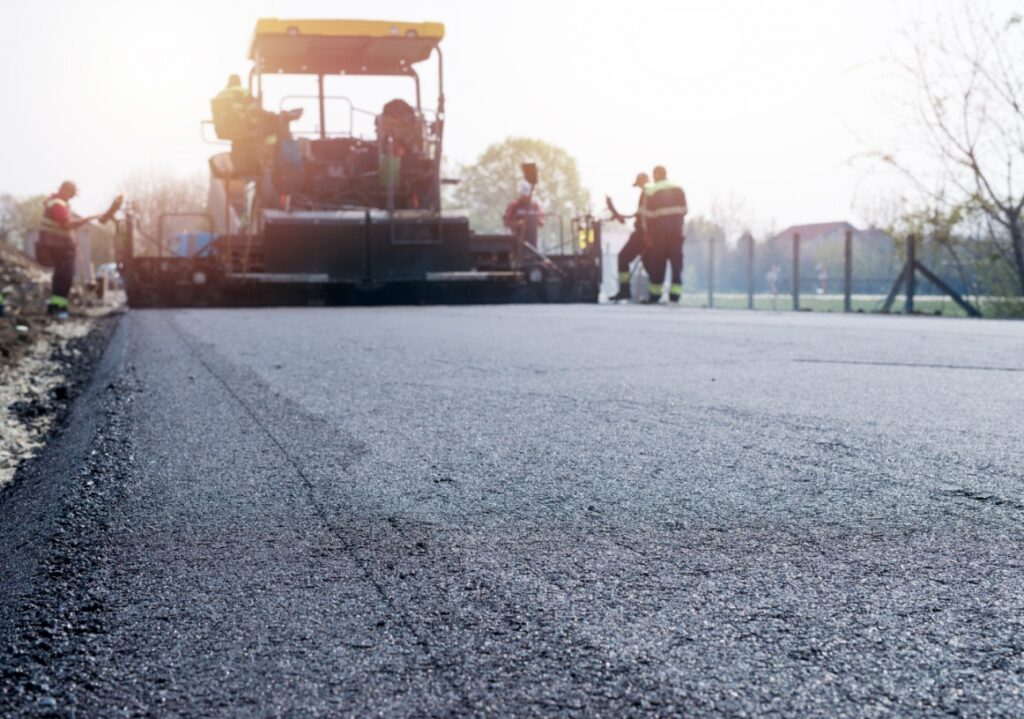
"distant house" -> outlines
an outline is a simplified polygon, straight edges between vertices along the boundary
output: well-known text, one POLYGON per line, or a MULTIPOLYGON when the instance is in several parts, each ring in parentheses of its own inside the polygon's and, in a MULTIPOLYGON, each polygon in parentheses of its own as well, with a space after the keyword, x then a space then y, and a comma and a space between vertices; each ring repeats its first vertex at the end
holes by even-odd
POLYGON ((775 242, 791 242, 794 235, 799 234, 801 242, 801 248, 814 245, 820 242, 836 239, 843 240, 847 231, 851 231, 855 234, 861 232, 850 223, 845 221, 829 222, 795 225, 788 227, 776 235, 774 239, 775 242))
POLYGON ((795 225, 788 227, 775 236, 774 241, 779 242, 791 242, 794 235, 799 234, 801 241, 801 248, 810 247, 823 243, 843 240, 847 231, 853 231, 854 247, 867 247, 872 248, 882 245, 888 252, 893 245, 894 241, 888 234, 879 228, 871 227, 864 230, 859 229, 847 221, 830 222, 795 225))

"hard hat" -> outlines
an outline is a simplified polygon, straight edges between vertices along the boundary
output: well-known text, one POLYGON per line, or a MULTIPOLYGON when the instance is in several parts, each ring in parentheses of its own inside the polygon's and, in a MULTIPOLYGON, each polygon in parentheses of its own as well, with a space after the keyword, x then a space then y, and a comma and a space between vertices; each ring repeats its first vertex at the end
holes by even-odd
POLYGON ((635 180, 633 184, 634 187, 643 187, 647 185, 650 181, 648 175, 642 172, 637 175, 635 180))
POLYGON ((532 185, 524 180, 519 182, 518 191, 520 196, 530 196, 532 191, 532 185))

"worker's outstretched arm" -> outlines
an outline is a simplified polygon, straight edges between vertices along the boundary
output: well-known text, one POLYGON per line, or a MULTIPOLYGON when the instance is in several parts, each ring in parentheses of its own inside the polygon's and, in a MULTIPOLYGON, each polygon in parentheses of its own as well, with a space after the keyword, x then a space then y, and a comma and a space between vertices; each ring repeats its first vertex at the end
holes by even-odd
POLYGON ((65 226, 69 230, 77 229, 95 220, 99 219, 101 215, 88 216, 88 217, 73 219, 67 222, 65 226))

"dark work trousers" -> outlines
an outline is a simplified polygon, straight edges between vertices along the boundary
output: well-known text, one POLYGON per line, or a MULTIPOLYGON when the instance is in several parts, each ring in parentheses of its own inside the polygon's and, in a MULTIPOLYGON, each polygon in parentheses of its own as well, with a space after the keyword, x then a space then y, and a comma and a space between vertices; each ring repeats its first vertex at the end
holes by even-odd
POLYGON ((52 287, 52 297, 62 299, 66 302, 69 298, 74 276, 75 248, 69 239, 68 241, 51 247, 50 251, 53 264, 52 287))
POLYGON ((652 301, 660 298, 663 290, 667 263, 671 263, 671 275, 670 296, 672 300, 678 300, 682 292, 683 252, 684 237, 682 233, 677 231, 664 232, 654 231, 652 235, 652 246, 648 258, 647 269, 650 280, 649 291, 652 301))
POLYGON ((639 256, 646 270, 647 266, 646 257, 648 252, 643 231, 637 227, 631 234, 628 240, 618 254, 618 279, 620 283, 629 282, 630 276, 630 264, 639 256))

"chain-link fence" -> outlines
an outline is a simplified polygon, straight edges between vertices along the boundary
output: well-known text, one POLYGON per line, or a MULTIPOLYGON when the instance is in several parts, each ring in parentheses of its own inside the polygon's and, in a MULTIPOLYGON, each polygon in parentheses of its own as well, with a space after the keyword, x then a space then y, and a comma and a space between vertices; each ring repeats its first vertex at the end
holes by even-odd
MULTIPOLYGON (((958 315, 971 314, 963 298, 972 294, 972 279, 962 268, 948 260, 938 243, 915 241, 897 242, 881 231, 860 232, 850 229, 826 238, 804 239, 796 232, 757 242, 748 234, 731 243, 712 236, 687 237, 684 247, 684 292, 681 304, 694 307, 745 309, 866 312, 905 310, 913 312, 958 315), (909 259, 916 264, 912 282, 902 275, 909 259)), ((623 239, 615 236, 605 243, 604 264, 604 292, 609 297, 617 288, 617 250, 623 239)), ((633 263, 633 297, 646 297, 646 276, 640 262, 633 263)))

